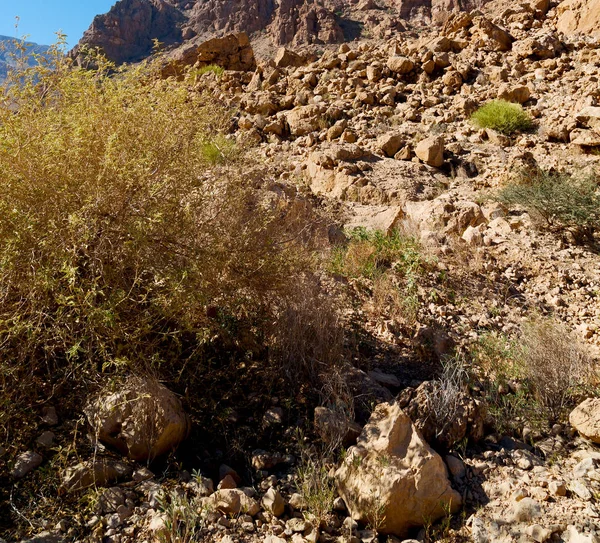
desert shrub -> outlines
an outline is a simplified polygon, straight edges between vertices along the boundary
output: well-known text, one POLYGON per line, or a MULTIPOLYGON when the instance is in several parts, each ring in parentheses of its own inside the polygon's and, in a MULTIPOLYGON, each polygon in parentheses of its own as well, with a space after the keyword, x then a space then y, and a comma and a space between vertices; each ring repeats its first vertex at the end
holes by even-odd
POLYGON ((368 230, 362 227, 358 227, 348 232, 349 241, 346 246, 337 248, 334 254, 332 265, 332 271, 351 277, 364 277, 373 279, 381 275, 391 268, 403 274, 409 282, 413 281, 424 263, 420 251, 420 244, 416 238, 405 235, 401 230, 396 229, 387 234, 379 230, 368 230))
POLYGON ((536 399, 545 410, 546 408, 552 420, 558 420, 568 407, 572 407, 577 400, 579 394, 589 389, 596 379, 594 361, 581 344, 561 323, 548 319, 536 318, 524 323, 521 338, 522 351, 521 356, 524 375, 527 380, 536 399))
POLYGON ((347 277, 367 279, 372 282, 372 302, 376 311, 388 313, 393 317, 414 321, 418 308, 418 289, 419 279, 430 266, 431 261, 423 255, 421 244, 416 237, 409 235, 400 229, 396 229, 387 234, 381 231, 372 231, 359 227, 348 232, 348 243, 335 249, 331 260, 330 271, 347 277))
POLYGON ((571 229, 579 237, 591 237, 600 225, 600 197, 598 184, 596 178, 592 176, 583 177, 579 179, 564 173, 550 173, 539 170, 533 175, 522 175, 517 182, 508 185, 502 189, 498 195, 498 200, 509 205, 519 204, 539 215, 551 226, 561 229, 571 229))
POLYGON ((483 372, 482 379, 491 417, 497 430, 504 432, 519 432, 525 422, 531 427, 544 428, 550 423, 561 420, 584 394, 593 394, 597 388, 598 378, 593 361, 582 345, 563 325, 551 319, 533 318, 524 323, 520 334, 513 338, 491 333, 482 336, 472 350, 473 361, 483 372))
POLYGON ((428 397, 428 405, 429 417, 433 420, 433 425, 436 430, 435 438, 438 438, 447 432, 448 428, 456 419, 463 407, 465 396, 468 391, 468 385, 470 381, 469 373, 466 365, 462 357, 458 356, 444 361, 442 371, 439 377, 434 380, 432 389, 428 397))
POLYGON ((329 476, 330 468, 323 457, 308 454, 304 454, 297 472, 296 481, 298 491, 303 497, 306 503, 306 509, 308 520, 314 521, 317 527, 331 514, 337 493, 333 479, 329 476))
MULTIPOLYGON (((109 374, 151 372, 171 384, 205 376, 217 357, 257 356, 277 339, 273 326, 297 302, 303 278, 310 275, 310 259, 299 243, 281 237, 290 230, 283 212, 269 207, 249 176, 242 175, 242 166, 224 145, 231 113, 209 96, 194 91, 192 81, 156 78, 153 64, 119 69, 98 58, 91 70, 78 69, 57 53, 53 62, 19 73, 0 90, 5 99, 0 106, 0 261, 0 338, 3 348, 0 370, 3 439, 9 440, 10 419, 33 408, 39 398, 65 393, 63 400, 109 374)), ((318 348, 307 344, 322 330, 316 321, 302 328, 312 330, 299 358, 323 359, 318 348)), ((279 362, 275 355, 265 361, 279 362)))
POLYGON ((533 127, 533 122, 531 118, 520 105, 501 100, 494 100, 482 106, 472 115, 472 119, 475 124, 481 128, 489 128, 506 135, 511 135, 516 132, 531 130, 533 127))

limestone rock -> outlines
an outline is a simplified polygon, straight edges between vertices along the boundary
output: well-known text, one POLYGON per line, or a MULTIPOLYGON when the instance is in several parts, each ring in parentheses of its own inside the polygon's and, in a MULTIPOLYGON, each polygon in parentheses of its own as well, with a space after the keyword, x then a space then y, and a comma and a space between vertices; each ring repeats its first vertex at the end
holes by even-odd
POLYGON ((102 395, 84 409, 94 435, 102 442, 116 448, 123 454, 136 461, 150 461, 173 450, 187 437, 190 427, 190 422, 178 397, 162 385, 149 379, 133 378, 126 382, 120 391, 106 396, 102 395))
POLYGON ((411 527, 423 526, 424 519, 434 520, 444 515, 448 507, 455 512, 460 505, 462 497, 450 485, 445 465, 441 457, 428 446, 407 416, 396 403, 384 403, 377 406, 359 438, 357 446, 350 448, 347 457, 336 473, 336 479, 339 492, 355 520, 366 522, 373 510, 382 510, 384 520, 379 532, 403 537, 411 527))
POLYGON ((335 411, 326 407, 320 406, 315 408, 314 413, 314 426, 317 433, 324 443, 333 445, 340 444, 347 446, 355 442, 361 431, 361 427, 355 422, 349 420, 343 413, 335 411))
POLYGON ((232 515, 247 514, 254 517, 261 509, 257 501, 248 496, 242 489, 223 489, 217 491, 206 500, 217 510, 223 513, 232 515))
POLYGON ((569 420, 571 425, 584 437, 596 443, 600 444, 600 399, 596 398, 588 398, 578 406, 570 413, 569 420))
POLYGON ((264 508, 276 517, 280 516, 284 513, 285 509, 285 500, 281 495, 275 488, 271 487, 262 498, 262 504, 264 508))
POLYGON ((521 104, 525 103, 529 99, 531 95, 531 91, 528 87, 523 85, 517 86, 502 85, 499 89, 498 94, 499 99, 521 104))
POLYGON ((577 122, 588 128, 600 133, 600 107, 596 107, 588 106, 581 110, 576 116, 577 122))
POLYGON ((133 471, 127 464, 109 459, 105 458, 97 458, 97 459, 81 463, 67 469, 63 475, 60 492, 74 492, 88 487, 93 485, 100 487, 105 486, 118 480, 130 476, 133 471))
POLYGON ((18 456, 10 473, 11 477, 15 479, 21 479, 30 472, 40 466, 43 460, 41 455, 34 451, 26 451, 18 456))
POLYGON ((276 66, 281 68, 290 67, 298 67, 303 65, 304 61, 303 57, 296 53, 282 46, 277 52, 274 61, 276 66))
POLYGON ((383 135, 378 138, 377 143, 378 148, 385 156, 390 157, 394 157, 399 150, 402 146, 404 142, 404 137, 400 134, 392 133, 388 133, 383 135))
POLYGON ((414 62, 407 58, 402 56, 396 56, 390 58, 387 63, 388 68, 392 71, 401 75, 409 73, 414 69, 414 62))
POLYGON ((444 162, 444 139, 440 136, 433 136, 420 141, 415 148, 415 153, 417 157, 427 164, 434 167, 441 167, 444 162))

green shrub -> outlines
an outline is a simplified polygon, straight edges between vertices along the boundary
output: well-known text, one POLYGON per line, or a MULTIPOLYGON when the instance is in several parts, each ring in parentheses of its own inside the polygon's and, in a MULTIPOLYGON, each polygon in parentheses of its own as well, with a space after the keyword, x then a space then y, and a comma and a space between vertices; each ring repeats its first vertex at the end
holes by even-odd
POLYGON ((572 229, 577 237, 591 237, 600 226, 600 197, 598 184, 596 178, 591 176, 577 179, 570 175, 563 173, 550 173, 539 170, 532 175, 522 175, 519 180, 504 187, 497 196, 498 200, 508 205, 518 204, 533 211, 544 219, 549 225, 562 229, 572 229))
POLYGON ((533 122, 531 118, 520 105, 501 100, 494 100, 479 108, 472 116, 474 123, 481 128, 490 128, 508 136, 520 131, 527 131, 533 129, 533 122))
POLYGON ((213 73, 219 78, 222 76, 225 70, 220 66, 213 64, 198 68, 195 73, 199 76, 201 76, 207 73, 213 73))
POLYGON ((514 338, 491 333, 483 334, 471 352, 475 366, 481 369, 490 413, 499 432, 519 432, 525 422, 532 427, 547 428, 549 424, 563 419, 582 396, 593 394, 598 384, 598 376, 593 360, 577 339, 560 323, 551 319, 533 318, 524 322, 520 335, 514 338))
MULTIPOLYGON (((236 162, 225 135, 232 114, 210 97, 193 90, 193 81, 161 80, 152 65, 118 69, 99 58, 94 60, 95 70, 77 69, 57 53, 54 62, 18 73, 0 91, 11 98, 0 104, 0 336, 3 352, 0 362, 0 441, 10 442, 15 420, 60 388, 65 409, 77 391, 122 374, 150 372, 173 387, 182 382, 181 390, 194 390, 194 379, 204 379, 200 399, 210 393, 206 379, 219 357, 235 367, 235 355, 275 363, 267 349, 282 336, 277 334, 279 320, 312 305, 298 303, 299 298, 319 295, 298 292, 310 274, 311 261, 306 250, 293 240, 299 238, 281 211, 265 204, 265 198, 242 173, 250 161, 236 162)), ((313 330, 299 356, 287 356, 286 364, 319 362, 321 372, 329 354, 308 345, 321 329, 308 317, 295 319, 299 328, 313 330)), ((293 368, 301 376, 304 368, 293 368)))
POLYGON ((406 235, 399 230, 393 230, 389 235, 379 230, 371 231, 359 226, 348 233, 349 241, 347 245, 336 249, 333 256, 332 265, 332 272, 351 277, 362 277, 374 279, 383 274, 391 268, 403 274, 410 282, 414 281, 416 275, 423 265, 423 261, 420 251, 420 244, 416 238, 406 235))

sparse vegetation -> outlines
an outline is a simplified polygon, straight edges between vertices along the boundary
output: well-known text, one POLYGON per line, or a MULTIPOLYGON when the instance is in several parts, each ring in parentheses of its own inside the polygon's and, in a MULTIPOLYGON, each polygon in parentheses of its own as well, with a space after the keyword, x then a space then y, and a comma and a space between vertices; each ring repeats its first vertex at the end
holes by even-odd
POLYGON ((329 475, 329 469, 325 461, 322 457, 305 454, 302 460, 302 463, 297 473, 297 484, 299 493, 303 496, 306 502, 309 520, 314 521, 317 527, 324 522, 332 510, 334 501, 337 494, 333 480, 329 475))
POLYGON ((534 318, 524 323, 521 333, 517 339, 490 333, 482 336, 472 352, 476 364, 484 370, 487 400, 497 429, 502 432, 514 432, 522 428, 524 422, 535 428, 543 427, 550 422, 557 422, 563 419, 568 409, 573 407, 584 393, 592 393, 599 377, 595 373, 593 361, 579 341, 559 323, 550 319, 534 318))
POLYGON ((533 175, 522 175, 517 182, 508 185, 502 189, 498 195, 498 199, 502 202, 509 205, 520 205, 531 210, 546 221, 546 223, 560 230, 571 230, 578 239, 586 238, 590 239, 600 226, 600 197, 598 183, 595 176, 587 176, 580 178, 564 173, 547 172, 539 170, 533 175))
POLYGON ((533 122, 530 116, 520 105, 502 100, 494 100, 482 106, 472 115, 472 119, 475 124, 481 128, 489 128, 508 136, 512 135, 516 132, 524 132, 533 129, 533 122))
POLYGON ((385 311, 398 318, 403 318, 412 322, 418 309, 418 286, 419 278, 427 269, 431 263, 422 253, 421 245, 415 237, 406 234, 398 228, 387 234, 381 231, 369 231, 363 228, 356 228, 348 233, 349 239, 347 245, 337 248, 334 252, 330 268, 332 272, 352 278, 362 278, 372 282, 372 300, 376 311, 385 311))

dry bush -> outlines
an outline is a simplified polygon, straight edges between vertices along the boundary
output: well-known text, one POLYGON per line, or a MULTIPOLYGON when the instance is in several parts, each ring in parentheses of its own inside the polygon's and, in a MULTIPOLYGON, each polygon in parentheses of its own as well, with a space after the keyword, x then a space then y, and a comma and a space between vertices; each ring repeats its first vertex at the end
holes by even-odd
POLYGON ((336 298, 332 295, 325 294, 317 279, 312 276, 306 276, 298 279, 294 289, 281 305, 274 328, 274 338, 270 356, 275 365, 283 371, 289 380, 297 382, 308 379, 314 382, 320 380, 320 375, 324 378, 335 371, 335 367, 341 365, 344 359, 344 335, 336 298))
POLYGON ((502 189, 497 196, 498 200, 508 205, 522 205, 544 220, 547 225, 559 231, 571 231, 577 241, 591 240, 600 227, 600 194, 597 173, 576 177, 565 173, 549 172, 538 170, 534 172, 521 173, 516 182, 509 184, 502 189))
POLYGON ((555 420, 574 402, 578 392, 590 387, 597 377, 595 362, 577 339, 560 322, 538 318, 530 321, 523 326, 521 341, 522 345, 522 364, 524 375, 528 381, 537 400, 543 408, 547 409, 550 416, 555 420))
POLYGON ((471 380, 464 359, 460 356, 444 360, 442 374, 434 382, 428 397, 428 415, 433 424, 436 439, 445 434, 464 409, 465 399, 468 395, 468 385, 471 380))
POLYGON ((263 198, 241 172, 248 162, 242 164, 226 134, 232 114, 208 96, 195 92, 191 81, 156 78, 154 65, 117 69, 98 57, 93 70, 77 69, 56 50, 53 61, 18 74, 0 90, 5 98, 0 107, 0 176, 4 185, 0 197, 0 341, 3 351, 0 372, 3 439, 9 442, 13 420, 35 408, 37 400, 73 394, 75 389, 104 378, 102 374, 152 372, 169 383, 204 376, 208 370, 207 353, 221 352, 230 360, 233 352, 257 354, 274 340, 283 356, 272 358, 284 364, 289 375, 298 367, 307 374, 334 359, 339 335, 333 315, 325 311, 321 295, 302 292, 311 262, 303 247, 293 241, 282 242, 281 235, 289 230, 281 213, 263 205, 263 198), (289 338, 276 329, 285 325, 289 338))

